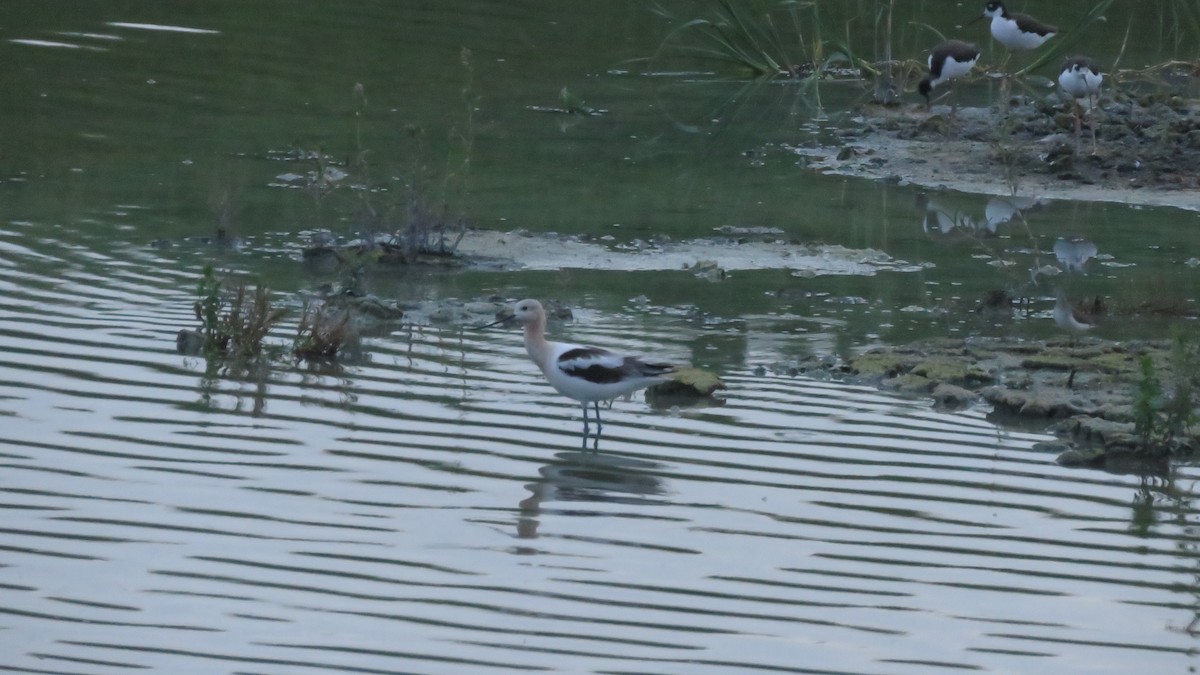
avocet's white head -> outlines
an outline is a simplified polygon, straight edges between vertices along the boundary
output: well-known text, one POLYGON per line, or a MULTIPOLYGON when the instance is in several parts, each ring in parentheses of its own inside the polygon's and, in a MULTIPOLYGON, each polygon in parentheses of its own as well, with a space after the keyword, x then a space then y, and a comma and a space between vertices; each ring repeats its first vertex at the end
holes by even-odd
POLYGON ((512 321, 516 321, 524 326, 532 326, 545 321, 545 311, 540 302, 533 299, 525 299, 513 304, 511 310, 511 314, 501 316, 495 321, 478 328, 487 328, 512 321))
POLYGON ((539 301, 534 299, 526 299, 518 302, 513 305, 513 318, 524 325, 536 324, 545 320, 545 310, 539 301))

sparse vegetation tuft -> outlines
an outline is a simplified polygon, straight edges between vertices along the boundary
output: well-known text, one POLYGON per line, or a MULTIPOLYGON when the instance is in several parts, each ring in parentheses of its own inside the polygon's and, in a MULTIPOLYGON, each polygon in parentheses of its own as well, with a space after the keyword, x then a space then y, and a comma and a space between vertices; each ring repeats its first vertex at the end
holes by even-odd
MULTIPOLYGON (((177 347, 182 353, 202 354, 209 363, 210 371, 217 373, 222 366, 264 363, 287 354, 287 349, 269 349, 265 339, 286 315, 286 309, 273 306, 269 290, 264 286, 251 287, 241 282, 229 290, 209 264, 204 269, 196 290, 197 298, 193 305, 196 318, 201 323, 198 330, 182 330, 177 337, 177 347)), ((332 310, 325 305, 306 303, 300 318, 290 353, 301 359, 313 360, 334 358, 351 337, 351 311, 347 308, 332 310)))
POLYGON ((251 290, 245 283, 239 283, 228 293, 223 293, 223 281, 218 279, 212 266, 206 265, 197 287, 197 299, 194 305, 195 316, 200 322, 200 351, 207 357, 227 357, 246 361, 258 358, 262 353, 264 339, 286 313, 285 309, 272 307, 269 290, 262 285, 251 290))
POLYGON ((340 164, 324 152, 299 154, 316 165, 308 173, 307 192, 312 196, 319 220, 326 203, 336 195, 350 193, 353 201, 347 206, 361 234, 355 257, 407 264, 416 263, 426 256, 448 257, 453 255, 466 232, 466 220, 456 206, 464 199, 474 140, 473 120, 478 98, 473 91, 473 70, 470 50, 463 49, 460 57, 467 74, 463 94, 466 111, 464 124, 450 131, 451 150, 443 170, 431 170, 425 161, 425 132, 422 128, 408 127, 403 134, 407 164, 405 170, 383 180, 376 179, 370 151, 364 144, 363 121, 368 111, 368 98, 361 82, 353 87, 354 117, 354 148, 349 160, 340 164))
POLYGON ((663 6, 655 6, 656 13, 677 25, 659 45, 655 58, 674 52, 690 57, 713 60, 744 68, 756 77, 800 77, 823 72, 838 63, 848 63, 851 67, 872 70, 870 65, 856 58, 848 42, 824 37, 820 2, 785 1, 769 5, 759 0, 736 2, 732 0, 719 0, 710 18, 696 18, 679 23, 663 6))
POLYGON ((1141 441, 1142 448, 1159 444, 1162 439, 1158 438, 1164 429, 1158 422, 1159 411, 1162 407, 1162 385, 1155 371, 1151 356, 1145 355, 1140 358, 1140 377, 1136 385, 1134 401, 1134 414, 1135 430, 1141 441))
POLYGON ((1136 431, 1143 451, 1152 454, 1164 454, 1172 451, 1176 440, 1186 437, 1199 419, 1195 408, 1200 401, 1200 334, 1192 330, 1178 332, 1173 339, 1169 362, 1164 368, 1167 377, 1160 377, 1150 356, 1143 356, 1140 362, 1140 378, 1136 385, 1133 405, 1136 431))
POLYGON ((329 311, 326 307, 306 302, 302 312, 292 350, 297 357, 310 360, 334 358, 350 337, 351 330, 349 309, 329 311))
POLYGON ((286 309, 272 307, 269 290, 264 286, 255 286, 252 292, 246 284, 240 282, 232 291, 228 312, 225 317, 225 325, 230 338, 229 352, 237 359, 253 359, 262 355, 264 340, 271 330, 286 314, 286 309))

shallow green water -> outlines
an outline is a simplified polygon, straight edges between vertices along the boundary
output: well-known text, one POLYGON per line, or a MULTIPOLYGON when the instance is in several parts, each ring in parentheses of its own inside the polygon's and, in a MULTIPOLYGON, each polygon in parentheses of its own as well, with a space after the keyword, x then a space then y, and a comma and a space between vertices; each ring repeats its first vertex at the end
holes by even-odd
MULTIPOLYGON (((0 508, 4 509, 0 662, 10 672, 489 672, 913 672, 972 669, 1005 672, 1181 670, 1194 660, 1197 596, 1193 467, 1152 479, 1064 470, 1033 445, 1049 435, 996 428, 981 409, 952 414, 863 388, 787 375, 797 358, 934 335, 1053 336, 1051 284, 1036 287, 1032 312, 1000 323, 971 312, 985 291, 1020 284, 1061 239, 1088 239, 1098 250, 1083 274, 1057 278, 1082 295, 1173 294, 1194 308, 1200 250, 1195 211, 1052 201, 1027 210, 1028 229, 1007 224, 988 234, 927 226, 931 199, 940 212, 983 219, 987 198, 815 174, 790 148, 834 132, 863 93, 849 84, 822 86, 820 104, 796 82, 753 86, 698 63, 646 62, 670 27, 641 3, 299 2, 7 2, 0 32, 5 59, 0 156, 0 508), (600 456, 578 453, 579 411, 540 381, 513 333, 395 322, 368 336, 337 370, 281 366, 260 378, 206 378, 203 363, 174 353, 175 332, 192 324, 192 293, 204 263, 270 285, 285 306, 344 274, 314 272, 299 256, 315 230, 357 236, 364 195, 345 186, 320 199, 299 186, 319 151, 342 169, 364 152, 377 211, 404 203, 403 182, 419 175, 430 198, 446 198, 478 228, 611 236, 614 247, 665 235, 675 240, 709 236, 722 226, 778 228, 780 239, 879 250, 912 266, 871 276, 795 276, 788 269, 735 272, 718 284, 675 272, 371 270, 365 284, 385 299, 552 296, 579 310, 555 335, 695 362, 718 371, 730 384, 723 407, 656 411, 639 398, 613 406, 600 456), (587 116, 555 113, 564 86, 597 112, 587 116), (207 242, 224 225, 235 245, 207 242)), ((1130 66, 1162 61, 1171 45, 1159 20, 1146 13, 1122 59, 1130 66)), ((1120 2, 1095 30, 1097 54, 1117 52, 1133 9, 1120 2)), ((957 16, 930 16, 942 3, 898 3, 897 15, 951 32, 957 16)), ((1100 328, 1111 339, 1168 334, 1170 322, 1130 321, 1100 328)), ((879 3, 826 6, 826 26, 851 13, 865 27, 879 3)), ((921 28, 906 27, 894 48, 917 59, 927 43, 921 28)), ((1075 7, 1023 8, 1069 26, 1075 7)), ((701 3, 669 3, 676 17, 695 16, 701 3)), ((873 29, 856 36, 860 53, 876 49, 873 29)))

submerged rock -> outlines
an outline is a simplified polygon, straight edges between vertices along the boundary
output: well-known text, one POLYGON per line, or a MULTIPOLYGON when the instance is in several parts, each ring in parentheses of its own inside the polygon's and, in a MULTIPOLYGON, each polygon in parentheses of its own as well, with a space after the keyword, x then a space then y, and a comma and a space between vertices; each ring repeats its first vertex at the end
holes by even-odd
POLYGON ((667 381, 653 385, 646 390, 646 400, 656 407, 667 407, 673 405, 697 405, 715 402, 714 393, 727 388, 726 384, 714 373, 703 369, 692 367, 682 367, 675 370, 667 381))
POLYGON ((981 391, 982 396, 997 409, 1015 416, 1038 419, 1061 419, 1085 412, 1068 400, 1063 398, 1062 392, 1046 389, 1026 391, 1011 389, 1001 386, 992 386, 981 391))
POLYGON ((196 330, 182 329, 178 331, 176 338, 176 345, 177 351, 181 354, 192 356, 200 354, 203 350, 205 340, 203 334, 196 330))
POLYGON ((404 317, 404 311, 393 302, 385 302, 373 294, 360 297, 339 296, 344 306, 371 317, 382 320, 396 320, 404 317))
POLYGON ((1099 445, 1107 449, 1122 447, 1134 449, 1140 445, 1133 423, 1112 421, 1088 415, 1077 415, 1066 420, 1058 425, 1059 430, 1080 441, 1093 445, 1099 445))
POLYGON ((957 409, 964 408, 970 405, 977 399, 977 395, 968 389, 951 384, 942 383, 935 386, 932 392, 932 396, 939 407, 946 409, 957 409))
POLYGON ((886 351, 873 351, 852 358, 849 365, 852 371, 857 374, 870 377, 893 378, 906 371, 911 369, 913 364, 913 357, 886 351))
POLYGON ((722 268, 713 260, 700 260, 688 268, 688 269, 695 277, 713 282, 726 280, 727 272, 722 268))

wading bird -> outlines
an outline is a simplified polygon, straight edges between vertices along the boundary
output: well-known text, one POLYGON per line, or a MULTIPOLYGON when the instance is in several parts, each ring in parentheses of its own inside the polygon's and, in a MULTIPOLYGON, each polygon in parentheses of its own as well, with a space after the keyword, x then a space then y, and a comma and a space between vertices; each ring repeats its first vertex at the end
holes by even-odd
MULTIPOLYGON (((1061 91, 1069 97, 1075 119, 1076 143, 1077 150, 1081 134, 1082 114, 1078 99, 1086 99, 1088 103, 1087 111, 1089 115, 1098 103, 1098 96, 1103 79, 1103 75, 1096 64, 1089 58, 1078 56, 1068 58, 1065 62, 1058 80, 1061 91)), ((1092 153, 1096 154, 1097 146, 1095 120, 1088 120, 1092 138, 1092 153)))
POLYGON ((994 0, 986 4, 982 15, 976 19, 991 18, 990 31, 993 38, 1012 51, 1024 51, 1038 48, 1059 32, 1055 26, 1043 23, 1026 14, 1009 13, 1003 2, 994 0))
MULTIPOLYGON (((918 86, 919 93, 926 98, 927 106, 932 106, 931 91, 941 85, 948 83, 969 73, 979 59, 980 51, 977 45, 957 40, 949 40, 934 48, 928 58, 928 73, 920 82, 918 86)), ((956 105, 952 109, 953 116, 956 105)))
POLYGON ((597 442, 602 430, 599 405, 601 401, 609 401, 663 381, 675 369, 671 365, 647 362, 636 357, 613 352, 602 348, 550 341, 545 338, 546 314, 540 302, 532 298, 515 303, 511 317, 505 317, 482 328, 514 320, 523 325, 525 346, 529 356, 540 369, 552 387, 561 394, 581 403, 584 417, 584 445, 589 434, 588 413, 589 403, 594 407, 597 442))

